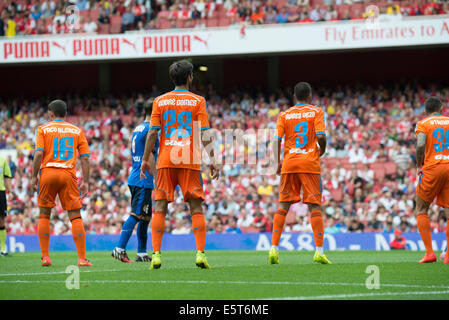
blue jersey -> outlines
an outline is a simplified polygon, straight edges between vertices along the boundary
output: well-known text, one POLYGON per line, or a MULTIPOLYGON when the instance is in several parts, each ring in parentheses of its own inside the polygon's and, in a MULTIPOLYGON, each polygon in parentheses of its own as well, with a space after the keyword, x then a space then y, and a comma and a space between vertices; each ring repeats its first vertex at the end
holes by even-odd
MULTIPOLYGON (((153 182, 153 175, 146 171, 146 180, 140 180, 140 175, 142 159, 144 152, 147 134, 149 130, 150 124, 149 122, 143 122, 134 129, 132 136, 132 169, 128 181, 128 186, 135 186, 143 188, 149 188, 154 189, 153 182)), ((154 147, 152 151, 156 161, 157 159, 157 154, 159 146, 159 139, 157 139, 154 147)))

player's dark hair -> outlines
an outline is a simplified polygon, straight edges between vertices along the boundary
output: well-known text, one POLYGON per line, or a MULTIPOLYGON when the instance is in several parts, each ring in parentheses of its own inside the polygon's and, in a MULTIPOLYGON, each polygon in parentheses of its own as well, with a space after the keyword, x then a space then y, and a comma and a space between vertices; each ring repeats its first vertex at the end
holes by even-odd
POLYGON ((153 103, 154 99, 153 98, 149 98, 144 104, 144 113, 145 117, 151 116, 153 107, 153 103))
POLYGON ((442 107, 442 102, 439 98, 435 97, 430 97, 426 100, 425 104, 425 108, 426 112, 430 114, 431 113, 440 111, 442 107))
POLYGON ((170 65, 169 70, 169 74, 170 78, 176 86, 185 85, 187 84, 187 80, 188 76, 192 75, 193 71, 193 64, 186 60, 179 60, 181 61, 177 61, 170 65))
POLYGON ((67 113, 67 106, 65 102, 61 100, 54 100, 48 105, 48 109, 55 114, 56 117, 65 117, 67 113))
POLYGON ((312 92, 312 89, 309 83, 305 82, 300 82, 298 83, 297 83, 294 89, 294 93, 296 97, 299 101, 307 101, 312 92))

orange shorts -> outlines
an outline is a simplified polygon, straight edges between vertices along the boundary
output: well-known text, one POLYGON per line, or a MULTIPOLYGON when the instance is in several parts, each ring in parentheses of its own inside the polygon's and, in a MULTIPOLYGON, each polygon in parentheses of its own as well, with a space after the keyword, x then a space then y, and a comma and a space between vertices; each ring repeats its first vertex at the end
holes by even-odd
POLYGON ((321 179, 320 174, 304 173, 282 173, 281 176, 281 183, 279 195, 279 202, 291 202, 293 203, 301 201, 301 188, 303 195, 303 203, 310 203, 314 204, 321 205, 322 194, 322 190, 321 179))
POLYGON ((174 202, 174 190, 179 185, 183 194, 184 200, 186 202, 191 198, 199 198, 204 200, 204 196, 203 183, 201 175, 201 171, 181 168, 163 168, 157 169, 157 173, 155 195, 155 200, 168 200, 168 202, 174 202))
POLYGON ((436 197, 437 199, 436 204, 441 207, 449 207, 449 164, 438 164, 428 168, 423 169, 422 175, 420 175, 416 191, 419 197, 420 197, 428 203, 432 203, 436 197))
POLYGON ((38 189, 38 207, 48 207, 52 208, 56 205, 55 203, 56 195, 58 195, 63 209, 68 211, 73 210, 78 210, 82 208, 82 203, 76 177, 72 173, 60 168, 45 168, 41 170, 38 189))

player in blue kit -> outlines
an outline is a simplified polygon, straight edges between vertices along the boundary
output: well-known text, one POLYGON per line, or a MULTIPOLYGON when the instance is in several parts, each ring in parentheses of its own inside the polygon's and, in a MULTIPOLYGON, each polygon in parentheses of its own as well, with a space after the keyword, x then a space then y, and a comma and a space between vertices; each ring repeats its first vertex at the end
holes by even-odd
MULTIPOLYGON (((141 164, 145 146, 146 138, 150 125, 150 121, 152 110, 153 100, 148 100, 144 106, 145 120, 134 129, 131 140, 132 158, 132 169, 128 179, 128 184, 131 194, 131 201, 132 207, 130 216, 123 225, 119 241, 117 245, 112 252, 112 257, 124 262, 134 262, 127 257, 126 246, 137 223, 138 252, 136 258, 136 262, 150 262, 151 259, 146 250, 147 242, 147 232, 152 213, 152 192, 154 188, 153 181, 156 172, 146 172, 146 179, 142 180, 140 178, 141 164)), ((155 169, 155 163, 159 146, 158 138, 150 156, 150 162, 154 162, 151 168, 155 169)))

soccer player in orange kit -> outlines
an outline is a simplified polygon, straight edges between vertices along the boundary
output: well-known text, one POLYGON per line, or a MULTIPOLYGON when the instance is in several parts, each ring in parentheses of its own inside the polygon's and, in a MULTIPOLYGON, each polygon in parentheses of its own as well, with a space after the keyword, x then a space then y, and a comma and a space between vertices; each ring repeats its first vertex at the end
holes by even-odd
POLYGON ((278 247, 287 214, 292 203, 300 202, 302 189, 302 202, 307 203, 311 216, 311 221, 316 249, 313 261, 323 264, 331 264, 323 252, 324 225, 321 210, 322 187, 320 173, 320 157, 325 153, 326 143, 325 123, 322 110, 310 104, 312 97, 312 88, 307 82, 300 82, 295 86, 294 94, 296 105, 281 113, 278 119, 276 131, 276 138, 273 146, 278 166, 276 174, 281 175, 281 183, 279 195, 280 205, 275 214, 273 222, 272 245, 269 254, 269 264, 279 264, 279 254, 278 247), (281 140, 285 137, 283 162, 280 160, 281 152, 281 140))
MULTIPOLYGON (((433 250, 432 245, 430 222, 429 217, 427 213, 430 205, 436 197, 436 204, 444 209, 446 216, 449 222, 449 117, 442 115, 442 108, 443 104, 439 98, 435 97, 429 97, 425 103, 425 107, 428 117, 418 122, 416 128, 417 141, 416 154, 416 163, 418 171, 419 179, 416 191, 416 216, 418 229, 426 248, 426 252, 420 263, 427 263, 436 262, 437 258, 433 250)), ((449 255, 447 249, 444 258, 444 263, 449 263, 449 255)), ((449 243, 449 228, 446 226, 446 235, 449 243)))
MULTIPOLYGON (((169 68, 169 75, 175 86, 174 90, 158 97, 154 100, 149 132, 147 136, 141 169, 141 180, 146 178, 144 174, 150 167, 149 158, 158 137, 158 130, 161 130, 160 137, 160 147, 158 151, 155 196, 156 205, 152 220, 152 234, 153 254, 150 269, 157 269, 161 267, 161 248, 168 203, 174 201, 174 190, 179 185, 183 193, 184 201, 189 203, 192 219, 192 226, 196 244, 196 265, 201 268, 210 269, 204 253, 206 237, 206 223, 202 208, 204 193, 201 174, 201 141, 207 151, 207 147, 212 140, 206 138, 204 132, 210 129, 205 98, 188 91, 193 80, 193 66, 188 60, 182 60, 173 63, 169 68)), ((208 152, 211 162, 209 166, 211 177, 216 180, 219 176, 219 172, 214 162, 214 154, 213 149, 208 152)))
POLYGON ((82 205, 82 195, 86 195, 89 190, 89 173, 90 169, 89 158, 90 154, 88 143, 84 134, 79 128, 65 121, 67 110, 66 102, 59 100, 53 100, 48 107, 48 111, 51 121, 38 127, 36 138, 36 149, 33 162, 32 184, 33 192, 37 187, 39 211, 38 233, 42 256, 42 266, 48 266, 52 264, 49 255, 50 226, 49 222, 51 210, 55 205, 55 199, 58 194, 63 209, 67 210, 72 226, 72 232, 78 255, 78 267, 93 266, 86 258, 86 240, 84 227, 80 212, 82 205), (76 165, 77 151, 81 159, 81 164, 83 176, 83 182, 80 189, 77 184, 76 171, 76 165))

